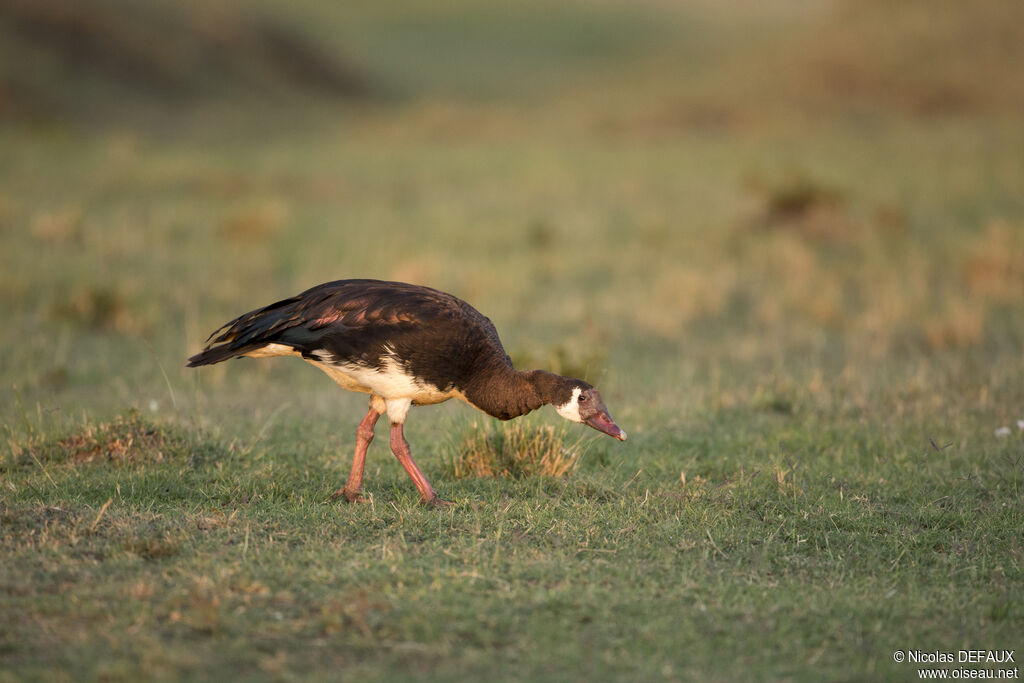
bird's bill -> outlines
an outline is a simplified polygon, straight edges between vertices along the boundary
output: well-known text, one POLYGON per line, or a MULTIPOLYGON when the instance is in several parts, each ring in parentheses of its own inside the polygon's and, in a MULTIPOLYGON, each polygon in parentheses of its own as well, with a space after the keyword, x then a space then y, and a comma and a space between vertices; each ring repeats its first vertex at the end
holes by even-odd
POLYGON ((584 420, 586 424, 596 430, 608 435, 621 441, 625 441, 627 437, 625 432, 616 424, 606 410, 599 410, 584 420))

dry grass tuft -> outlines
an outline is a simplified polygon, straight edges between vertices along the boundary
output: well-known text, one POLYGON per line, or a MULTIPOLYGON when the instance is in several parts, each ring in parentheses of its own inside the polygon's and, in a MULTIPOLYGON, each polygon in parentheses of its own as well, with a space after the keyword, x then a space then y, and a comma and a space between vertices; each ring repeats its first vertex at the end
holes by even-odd
POLYGON ((582 453, 583 437, 569 439, 564 430, 550 426, 534 427, 524 422, 489 424, 482 427, 476 422, 454 448, 446 464, 450 476, 456 479, 469 478, 501 477, 519 479, 537 476, 564 477, 571 473, 577 466, 582 453))
POLYGON ((812 178, 802 172, 791 172, 783 177, 769 181, 754 179, 748 181, 749 186, 760 198, 763 208, 754 221, 754 226, 759 228, 786 229, 791 230, 812 241, 833 242, 849 241, 853 227, 845 215, 846 196, 842 191, 812 178))
POLYGON ((34 458, 44 462, 67 462, 77 465, 106 462, 115 464, 163 462, 192 452, 191 444, 183 437, 159 426, 147 422, 134 410, 126 415, 118 416, 114 421, 97 425, 89 424, 77 432, 57 440, 29 447, 19 454, 19 459, 30 461, 34 458))
POLYGON ((141 316, 137 315, 125 296, 115 288, 104 286, 82 286, 73 292, 64 300, 54 304, 51 310, 54 318, 68 320, 94 329, 128 333, 136 333, 144 330, 146 325, 141 316))
POLYGON ((932 317, 923 323, 923 334, 926 344, 933 349, 967 348, 981 343, 984 337, 986 317, 984 309, 969 301, 956 300, 948 304, 941 314, 932 317))
POLYGON ((155 560, 174 556, 180 552, 181 545, 179 541, 168 534, 156 535, 149 535, 141 533, 123 542, 124 549, 145 559, 155 560))
POLYGON ((993 221, 972 248, 964 270, 964 275, 968 289, 973 294, 1000 304, 1012 304, 1024 299, 1024 235, 1005 221, 993 221))
POLYGON ((167 436, 154 426, 142 422, 137 413, 132 413, 127 418, 120 416, 114 422, 88 426, 83 431, 61 440, 57 443, 65 452, 68 458, 77 463, 86 463, 102 460, 110 462, 126 462, 136 460, 146 460, 159 462, 164 460, 168 444, 167 436))
POLYGON ((78 244, 82 241, 83 227, 83 215, 81 209, 77 207, 70 207, 59 210, 41 212, 34 217, 31 228, 31 236, 43 244, 52 245, 78 244))

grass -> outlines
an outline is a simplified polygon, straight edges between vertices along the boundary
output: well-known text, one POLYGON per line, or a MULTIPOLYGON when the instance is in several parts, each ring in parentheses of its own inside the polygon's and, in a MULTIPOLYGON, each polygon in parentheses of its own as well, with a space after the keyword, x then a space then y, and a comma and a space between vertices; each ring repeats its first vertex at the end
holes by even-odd
POLYGON ((571 440, 567 437, 565 428, 558 430, 549 425, 543 428, 532 428, 520 423, 479 426, 475 423, 453 448, 448 456, 445 474, 457 479, 472 477, 509 477, 515 479, 535 477, 563 477, 571 473, 577 466, 582 453, 582 439, 571 440))
POLYGON ((685 468, 685 481, 668 476, 666 458, 626 477, 605 466, 570 479, 462 480, 442 487, 460 506, 442 514, 421 508, 395 466, 367 482, 377 493, 373 506, 338 506, 325 500, 334 483, 321 463, 231 448, 209 449, 209 457, 89 462, 74 458, 20 464, 19 491, 9 494, 4 513, 6 631, 2 639, 6 662, 29 677, 74 672, 86 661, 94 677, 312 676, 325 670, 369 679, 479 677, 558 679, 577 676, 602 678, 808 678, 843 667, 845 678, 898 677, 906 672, 890 663, 891 650, 903 647, 969 647, 974 640, 1012 648, 1017 635, 1020 537, 1020 435, 980 452, 945 443, 910 445, 852 428, 792 429, 792 418, 765 411, 720 416, 707 427, 660 440, 685 468), (708 441, 719 457, 707 462, 708 441), (770 648, 756 647, 771 632, 770 648))
MULTIPOLYGON (((837 13, 780 3, 762 11, 696 4, 682 11, 648 4, 607 56, 539 32, 531 59, 516 63, 506 37, 544 23, 546 14, 531 5, 507 23, 478 9, 364 10, 348 25, 356 52, 382 34, 381 51, 356 60, 361 72, 406 94, 394 100, 326 110, 318 100, 239 121, 237 106, 202 102, 145 125, 3 121, 0 128, 0 301, 6 313, 0 340, 0 680, 360 679, 371 680, 908 680, 915 667, 893 662, 893 650, 1012 649, 1020 643, 1024 456, 1024 368, 1023 167, 1016 70, 1001 66, 965 82, 959 69, 999 58, 963 50, 944 7, 934 24, 913 18, 928 10, 914 3, 897 21, 914 40, 886 34, 882 3, 843 3, 837 13), (368 454, 366 506, 327 502, 345 479, 365 398, 342 393, 311 367, 292 361, 236 361, 197 371, 181 367, 215 326, 244 311, 330 279, 360 275, 416 281, 457 293, 491 316, 516 362, 577 374, 596 386, 630 440, 621 444, 573 425, 554 431, 586 452, 566 477, 456 477, 451 470, 463 436, 480 439, 480 414, 455 404, 413 410, 405 432, 419 464, 452 510, 427 511, 380 435, 368 454), (510 85, 507 91, 460 67, 452 41, 467 25, 485 28, 469 46, 510 85), (436 43, 447 51, 417 81, 398 67, 436 43), (853 73, 857 88, 839 89, 819 71, 853 73), (858 53, 858 30, 882 49, 858 53), (949 73, 928 65, 937 44, 949 73)), ((996 45, 1018 46, 997 2, 956 20, 969 35, 998 26, 996 45)), ((308 1, 289 24, 323 36, 338 20, 330 8, 308 1)), ((511 423, 522 434, 547 434, 559 420, 548 410, 511 423)), ((617 5, 586 14, 594 35, 616 35, 617 5)))

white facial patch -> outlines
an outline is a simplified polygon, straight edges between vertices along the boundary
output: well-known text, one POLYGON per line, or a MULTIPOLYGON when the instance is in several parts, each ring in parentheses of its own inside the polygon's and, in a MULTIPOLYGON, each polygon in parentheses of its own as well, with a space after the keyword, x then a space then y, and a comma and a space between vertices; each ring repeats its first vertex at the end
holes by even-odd
POLYGON ((579 398, 582 392, 581 387, 574 387, 572 396, 566 404, 555 406, 556 412, 563 418, 573 422, 582 423, 584 419, 580 416, 579 405, 579 398))

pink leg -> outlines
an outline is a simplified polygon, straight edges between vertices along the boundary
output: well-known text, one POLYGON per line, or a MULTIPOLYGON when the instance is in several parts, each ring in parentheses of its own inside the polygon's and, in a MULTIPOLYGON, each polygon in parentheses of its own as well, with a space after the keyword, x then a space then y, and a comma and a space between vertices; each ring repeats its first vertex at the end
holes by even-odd
POLYGON ((403 434, 403 423, 392 423, 391 428, 390 446, 393 452, 412 479, 421 495, 421 502, 426 505, 435 506, 452 505, 452 503, 440 499, 434 491, 426 478, 412 459, 409 445, 403 434))
POLYGON ((354 457, 350 476, 345 486, 333 494, 331 498, 333 500, 343 496, 349 502, 364 502, 360 494, 362 483, 366 455, 368 447, 374 436, 374 427, 381 413, 371 406, 357 428, 357 439, 354 457))

